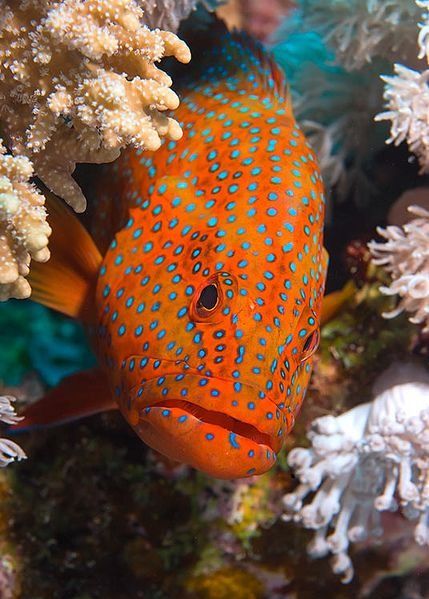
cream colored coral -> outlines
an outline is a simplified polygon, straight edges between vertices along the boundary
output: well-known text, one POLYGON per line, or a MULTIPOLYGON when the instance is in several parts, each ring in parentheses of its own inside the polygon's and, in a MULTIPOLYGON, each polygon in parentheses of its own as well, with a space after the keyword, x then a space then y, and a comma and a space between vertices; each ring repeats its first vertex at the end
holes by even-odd
POLYGON ((10 297, 22 298, 30 296, 31 290, 25 278, 29 271, 30 258, 42 262, 49 259, 48 240, 51 230, 46 221, 46 212, 44 206, 44 196, 38 192, 37 188, 27 180, 33 175, 33 168, 28 158, 21 156, 13 156, 7 153, 0 139, 0 300, 4 300, 10 297))
POLYGON ((182 134, 179 123, 164 114, 166 110, 178 108, 179 99, 170 88, 172 82, 170 77, 154 65, 164 56, 175 56, 181 63, 190 61, 190 53, 185 43, 172 33, 158 30, 152 31, 142 24, 143 11, 136 0, 87 0, 83 2, 72 0, 0 0, 0 99, 4 107, 0 117, 3 134, 13 153, 27 156, 32 160, 36 173, 50 189, 62 197, 78 211, 84 211, 86 204, 84 196, 71 176, 77 162, 107 162, 117 157, 121 148, 129 144, 141 149, 158 149, 163 136, 178 140, 182 134))
POLYGON ((383 286, 379 289, 386 295, 398 295, 400 300, 396 309, 383 315, 388 318, 395 317, 404 310, 412 314, 410 318, 411 322, 423 325, 423 332, 429 332, 429 211, 419 206, 409 206, 409 212, 417 217, 404 225, 403 227, 389 226, 385 229, 378 228, 378 233, 385 239, 385 243, 372 242, 368 244, 374 264, 381 266, 392 276, 392 281, 389 287, 383 286))

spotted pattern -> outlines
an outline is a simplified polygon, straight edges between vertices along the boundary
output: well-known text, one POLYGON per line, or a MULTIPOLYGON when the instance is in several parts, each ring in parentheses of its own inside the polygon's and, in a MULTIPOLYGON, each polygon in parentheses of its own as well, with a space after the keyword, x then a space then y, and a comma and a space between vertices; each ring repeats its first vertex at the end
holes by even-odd
MULTIPOLYGON (((264 472, 271 467, 302 403, 311 371, 311 355, 317 346, 317 334, 326 267, 322 238, 324 207, 323 186, 313 152, 295 122, 280 71, 258 50, 248 47, 237 37, 224 41, 217 50, 219 60, 185 91, 177 116, 183 122, 184 136, 180 142, 169 141, 155 153, 128 152, 111 168, 106 198, 117 208, 116 222, 126 215, 126 221, 106 251, 97 286, 97 308, 100 318, 96 332, 98 351, 111 380, 113 392, 127 420, 147 443, 174 459, 184 461, 215 476, 229 478, 264 472), (201 301, 201 292, 209 285, 215 285, 216 305, 206 309, 201 301), (240 74, 232 73, 224 56, 240 57, 240 74)), ((104 223, 98 233, 101 246, 109 229, 104 223)))

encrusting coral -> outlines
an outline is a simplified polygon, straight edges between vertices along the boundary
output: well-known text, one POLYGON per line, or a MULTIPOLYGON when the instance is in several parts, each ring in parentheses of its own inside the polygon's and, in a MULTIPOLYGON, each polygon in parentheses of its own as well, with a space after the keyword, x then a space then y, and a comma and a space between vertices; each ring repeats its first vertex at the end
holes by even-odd
POLYGON ((28 297, 32 291, 25 277, 29 271, 30 258, 44 263, 49 257, 48 240, 51 230, 46 220, 46 212, 44 206, 44 197, 29 180, 33 173, 33 168, 29 159, 23 156, 13 156, 7 153, 0 139, 0 301, 9 297, 22 298, 28 297))
POLYGON ((400 300, 396 309, 383 315, 392 319, 404 310, 413 314, 409 321, 418 324, 422 324, 424 333, 429 331, 429 212, 420 206, 410 206, 408 211, 418 217, 403 225, 403 227, 389 226, 385 229, 378 228, 379 233, 387 242, 381 243, 373 241, 369 244, 374 264, 382 266, 392 277, 392 284, 380 287, 380 291, 387 295, 399 294, 400 300))
POLYGON ((337 417, 326 416, 313 420, 308 436, 312 446, 307 449, 297 447, 290 452, 288 462, 301 483, 295 490, 284 497, 285 519, 300 522, 307 528, 315 529, 316 533, 308 548, 308 553, 315 558, 333 554, 332 567, 335 572, 342 575, 343 582, 349 582, 353 576, 353 566, 347 551, 351 543, 382 534, 380 511, 396 511, 400 505, 406 518, 417 520, 413 538, 421 545, 429 545, 429 372, 418 365, 393 363, 374 384, 374 401, 359 405, 337 417), (311 503, 303 504, 309 493, 315 493, 311 503))
MULTIPOLYGON (((85 211, 86 199, 72 175, 77 162, 101 163, 114 160, 124 146, 131 145, 140 149, 157 150, 163 137, 178 140, 182 134, 179 123, 166 115, 164 111, 178 107, 179 99, 171 89, 172 79, 155 65, 163 56, 173 56, 181 62, 188 62, 191 56, 187 45, 171 32, 150 29, 143 23, 143 11, 137 0, 89 0, 85 2, 44 0, 0 0, 0 99, 3 103, 0 126, 5 145, 16 159, 14 169, 17 174, 10 182, 3 178, 4 193, 14 185, 16 198, 25 199, 20 212, 27 214, 29 205, 38 205, 39 231, 33 218, 30 236, 23 224, 18 222, 16 238, 11 221, 11 210, 18 207, 10 199, 0 204, 0 226, 8 231, 9 238, 1 240, 0 257, 8 270, 8 275, 0 275, 1 299, 28 296, 30 289, 23 277, 28 273, 28 258, 21 248, 29 252, 35 260, 47 259, 46 240, 48 229, 44 219, 43 198, 27 181, 34 172, 52 191, 63 198, 77 211, 85 211), (18 172, 21 189, 16 189, 18 172), (11 277, 18 270, 19 277, 11 277), (31 243, 37 237, 36 246, 31 243)), ((7 166, 14 158, 3 155, 2 168, 4 177, 8 177, 7 166)))

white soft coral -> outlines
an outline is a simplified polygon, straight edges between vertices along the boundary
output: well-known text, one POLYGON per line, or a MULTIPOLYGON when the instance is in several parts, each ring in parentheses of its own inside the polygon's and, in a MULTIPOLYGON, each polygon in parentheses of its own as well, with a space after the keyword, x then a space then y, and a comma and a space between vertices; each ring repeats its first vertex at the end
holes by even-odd
POLYGON ((395 75, 381 77, 385 81, 384 98, 387 110, 375 116, 375 121, 386 120, 391 120, 390 138, 386 142, 398 145, 406 141, 411 152, 415 154, 419 160, 422 172, 429 172, 429 88, 428 84, 429 76, 429 69, 420 72, 399 64, 394 64, 395 75))
MULTIPOLYGON (((382 76, 385 83, 384 96, 386 110, 376 116, 376 120, 391 120, 391 133, 387 143, 393 142, 397 145, 406 141, 410 149, 418 158, 423 173, 429 172, 429 119, 428 115, 429 99, 429 69, 416 70, 401 64, 394 64, 394 76, 382 76)), ((421 19, 418 25, 420 31, 415 30, 415 46, 419 48, 418 59, 426 59, 426 65, 429 61, 429 0, 415 0, 415 6, 424 13, 420 15, 421 19)), ((417 62, 414 58, 413 63, 417 62)))
POLYGON ((394 55, 408 56, 414 51, 412 41, 412 33, 416 26, 421 13, 418 6, 410 0, 332 0, 328 2, 324 0, 317 0, 310 3, 303 3, 303 11, 307 28, 321 32, 326 40, 334 49, 338 62, 348 70, 360 69, 377 57, 391 59, 394 55))
POLYGON ((429 373, 421 367, 411 364, 393 364, 380 378, 374 388, 375 400, 360 405, 337 417, 327 416, 314 420, 308 436, 311 442, 310 449, 298 448, 291 451, 288 461, 300 482, 295 491, 284 497, 285 519, 300 522, 306 527, 317 531, 307 550, 312 557, 322 557, 329 554, 333 555, 332 565, 335 572, 341 574, 343 582, 349 582, 353 576, 353 567, 348 552, 349 544, 382 533, 380 511, 398 509, 399 504, 408 518, 418 518, 414 536, 417 543, 429 545, 429 373), (312 502, 304 504, 306 497, 315 492, 312 502))
POLYGON ((385 243, 371 242, 369 246, 375 264, 382 266, 392 277, 392 282, 389 287, 383 286, 379 289, 385 294, 390 295, 398 294, 400 301, 396 309, 383 315, 387 317, 394 317, 404 310, 413 314, 409 321, 424 325, 423 331, 429 331, 429 212, 420 206, 410 206, 409 211, 417 217, 401 227, 389 226, 385 229, 379 228, 378 233, 386 239, 385 243))
MULTIPOLYGON (((5 467, 15 460, 19 461, 26 458, 26 454, 19 445, 9 439, 4 438, 0 438, 0 467, 5 467)), ((21 420, 22 418, 16 415, 12 402, 15 401, 13 397, 9 396, 0 396, 0 421, 9 424, 15 424, 21 420)))

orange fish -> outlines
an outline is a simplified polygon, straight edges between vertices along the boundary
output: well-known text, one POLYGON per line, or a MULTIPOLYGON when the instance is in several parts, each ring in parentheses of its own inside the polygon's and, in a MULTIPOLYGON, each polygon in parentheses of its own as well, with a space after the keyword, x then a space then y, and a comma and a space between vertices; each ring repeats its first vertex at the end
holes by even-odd
POLYGON ((65 208, 56 203, 50 210, 53 258, 46 264, 33 266, 34 299, 87 323, 101 369, 70 377, 40 403, 29 408, 20 427, 57 421, 118 407, 132 428, 147 444, 173 460, 183 462, 218 478, 234 478, 263 473, 272 467, 302 403, 311 371, 311 357, 318 345, 320 313, 327 263, 322 241, 324 210, 323 184, 314 154, 295 122, 283 74, 267 54, 245 36, 223 33, 214 47, 199 59, 200 72, 182 91, 183 99, 176 113, 185 130, 181 142, 168 141, 157 152, 128 151, 105 171, 105 185, 99 193, 91 236, 65 208))

